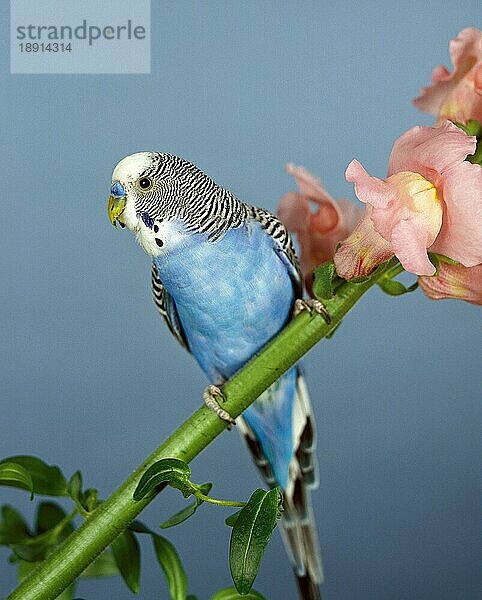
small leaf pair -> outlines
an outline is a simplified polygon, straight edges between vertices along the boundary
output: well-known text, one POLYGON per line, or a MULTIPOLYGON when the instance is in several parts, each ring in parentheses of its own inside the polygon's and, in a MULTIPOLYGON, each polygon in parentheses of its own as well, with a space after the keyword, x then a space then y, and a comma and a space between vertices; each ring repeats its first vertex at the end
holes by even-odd
MULTIPOLYGON (((187 463, 175 458, 166 458, 158 461, 148 468, 141 478, 133 496, 136 501, 140 500, 150 493, 159 488, 159 486, 168 484, 170 486, 180 490, 184 497, 189 497, 190 495, 201 496, 206 496, 212 488, 212 483, 207 483, 199 485, 195 484, 190 481, 191 471, 187 463)), ((201 504, 208 498, 196 497, 195 502, 189 505, 177 513, 161 524, 161 528, 165 529, 179 524, 183 522, 193 515, 201 504)))

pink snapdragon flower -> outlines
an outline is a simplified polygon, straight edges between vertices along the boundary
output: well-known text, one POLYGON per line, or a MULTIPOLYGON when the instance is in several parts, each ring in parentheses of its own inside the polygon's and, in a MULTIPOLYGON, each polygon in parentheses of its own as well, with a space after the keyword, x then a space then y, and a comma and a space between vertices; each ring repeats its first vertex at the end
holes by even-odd
POLYGON ((450 298, 457 299, 461 299, 471 303, 481 305, 482 303, 482 264, 471 267, 466 267, 459 264, 449 264, 441 262, 438 275, 431 277, 425 276, 419 277, 419 283, 421 288, 429 298, 437 300, 450 298))
POLYGON ((435 268, 428 258, 427 250, 447 256, 470 268, 482 262, 482 167, 465 161, 466 156, 474 152, 477 141, 447 120, 436 127, 414 127, 396 140, 390 157, 387 179, 383 180, 369 175, 358 161, 352 161, 346 171, 346 178, 355 184, 355 194, 368 205, 363 220, 351 235, 339 247, 334 258, 337 273, 346 279, 369 274, 379 263, 395 254, 405 269, 418 275, 434 275, 435 268))
POLYGON ((335 200, 327 193, 318 179, 302 167, 288 164, 285 171, 294 176, 300 192, 289 192, 281 198, 277 211, 278 216, 290 231, 296 233, 300 246, 300 260, 301 268, 307 290, 311 291, 313 269, 321 263, 332 260, 336 244, 349 235, 361 217, 362 212, 359 207, 345 199, 335 200), (315 210, 313 213, 310 203, 314 203, 315 210))
POLYGON ((452 73, 442 65, 437 66, 432 73, 432 82, 429 86, 422 88, 420 96, 413 101, 415 106, 421 110, 436 115, 439 120, 446 119, 466 123, 471 119, 482 121, 482 31, 475 28, 468 28, 461 31, 456 38, 450 41, 449 48, 450 56, 455 69, 452 73))

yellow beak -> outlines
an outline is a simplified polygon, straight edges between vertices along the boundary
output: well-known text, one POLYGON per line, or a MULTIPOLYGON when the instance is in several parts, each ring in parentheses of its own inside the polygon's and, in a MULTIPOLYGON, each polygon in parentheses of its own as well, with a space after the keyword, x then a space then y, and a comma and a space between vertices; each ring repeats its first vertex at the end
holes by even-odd
POLYGON ((126 204, 126 197, 117 197, 110 195, 108 202, 108 215, 111 222, 113 226, 117 228, 117 221, 123 222, 119 218, 125 208, 126 204))

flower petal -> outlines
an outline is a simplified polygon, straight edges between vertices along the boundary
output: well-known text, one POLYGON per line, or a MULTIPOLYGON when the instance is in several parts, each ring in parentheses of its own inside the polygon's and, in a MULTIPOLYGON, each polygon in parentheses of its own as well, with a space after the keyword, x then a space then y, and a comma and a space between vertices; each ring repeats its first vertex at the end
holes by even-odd
POLYGON ((334 200, 322 186, 320 180, 309 172, 308 170, 301 166, 297 166, 292 163, 288 163, 285 168, 288 174, 293 175, 301 193, 306 195, 312 200, 316 202, 331 202, 332 204, 336 204, 334 200))
POLYGON ((463 29, 456 38, 450 41, 449 46, 449 51, 452 62, 455 68, 454 74, 465 74, 482 56, 482 31, 474 27, 463 29))
POLYGON ((335 248, 337 244, 348 237, 362 217, 362 210, 352 202, 341 198, 337 203, 342 214, 342 218, 336 227, 321 233, 317 226, 317 220, 320 216, 316 213, 311 215, 311 248, 312 268, 322 263, 333 259, 335 248))
POLYGON ((390 188, 383 180, 369 175, 360 162, 356 160, 352 160, 347 167, 345 174, 346 180, 354 183, 355 191, 358 198, 363 202, 368 203, 377 208, 383 208, 387 205, 389 198, 390 188))
POLYGON ((310 227, 311 231, 326 234, 337 229, 342 220, 339 207, 331 202, 320 203, 318 210, 314 213, 311 214, 310 221, 310 227))
POLYGON ((417 173, 409 172, 399 172, 389 177, 387 183, 391 189, 391 199, 386 208, 374 209, 371 216, 375 229, 387 240, 391 240, 393 230, 400 221, 408 221, 425 235, 426 247, 432 245, 440 230, 442 223, 443 208, 437 190, 433 184, 417 173))
POLYGON ((468 28, 461 31, 455 39, 450 41, 449 48, 454 70, 451 74, 444 66, 437 66, 432 73, 432 82, 429 86, 422 88, 420 96, 414 99, 413 103, 420 110, 451 119, 465 122, 471 118, 479 118, 480 105, 474 106, 474 97, 473 91, 462 99, 457 89, 462 81, 470 76, 470 71, 482 58, 482 32, 475 28, 468 28))
POLYGON ((303 194, 309 199, 317 203, 320 207, 311 223, 311 228, 315 229, 320 232, 326 232, 336 227, 340 221, 342 216, 338 204, 324 188, 321 184, 320 180, 303 167, 288 163, 285 168, 288 173, 294 176, 300 191, 303 194))
POLYGON ((480 62, 474 69, 473 75, 475 92, 480 95, 482 95, 482 62, 480 62))
POLYGON ((437 66, 432 73, 432 84, 421 89, 420 95, 413 100, 413 105, 421 111, 437 115, 439 114, 442 103, 454 86, 453 82, 451 80, 451 74, 448 70, 441 66, 437 66))
POLYGON ((307 231, 309 228, 311 213, 309 202, 306 196, 297 192, 289 192, 282 197, 277 208, 277 214, 288 230, 295 232, 307 231))
POLYGON ((477 89, 474 77, 477 73, 474 69, 471 74, 463 78, 458 84, 455 89, 448 94, 440 106, 439 114, 439 118, 443 118, 458 122, 465 123, 472 119, 482 120, 482 97, 479 90, 477 89))
POLYGON ((462 265, 455 265, 444 263, 440 263, 439 275, 431 277, 423 276, 419 278, 419 283, 421 288, 429 298, 437 300, 451 298, 464 300, 468 302, 480 305, 482 304, 482 264, 467 268, 462 265))
POLYGON ((433 181, 438 174, 442 174, 464 160, 466 156, 475 152, 477 140, 474 136, 469 136, 459 128, 449 121, 443 121, 438 127, 428 127, 416 126, 408 131, 395 141, 390 158, 388 170, 388 176, 401 171, 411 171, 419 173, 428 179, 433 181))
POLYGON ((405 270, 420 275, 433 275, 435 272, 435 268, 428 258, 427 251, 427 236, 426 231, 422 229, 412 222, 407 220, 402 220, 393 228, 392 232, 391 243, 393 251, 400 261, 405 270))
POLYGON ((449 172, 444 180, 443 194, 445 207, 442 227, 438 236, 430 250, 445 255, 469 267, 482 263, 482 167, 465 161, 449 172))

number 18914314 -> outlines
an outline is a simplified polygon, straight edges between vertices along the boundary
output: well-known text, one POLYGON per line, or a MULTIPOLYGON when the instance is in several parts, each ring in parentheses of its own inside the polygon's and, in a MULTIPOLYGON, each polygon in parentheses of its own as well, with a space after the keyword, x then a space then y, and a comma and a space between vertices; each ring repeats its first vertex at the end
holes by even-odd
POLYGON ((20 52, 34 53, 41 52, 39 53, 51 52, 55 53, 62 52, 71 52, 72 48, 70 43, 64 43, 52 42, 46 43, 42 42, 40 43, 34 42, 30 43, 20 43, 19 46, 20 52))

